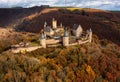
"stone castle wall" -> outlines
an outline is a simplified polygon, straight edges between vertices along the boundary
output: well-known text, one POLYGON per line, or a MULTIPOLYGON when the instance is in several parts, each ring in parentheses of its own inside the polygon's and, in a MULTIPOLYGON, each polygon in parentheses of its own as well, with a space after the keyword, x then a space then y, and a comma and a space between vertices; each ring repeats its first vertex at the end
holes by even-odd
POLYGON ((63 41, 60 40, 50 39, 48 40, 46 40, 46 44, 49 44, 47 45, 52 44, 56 44, 63 41))
POLYGON ((63 46, 69 46, 69 37, 63 37, 63 46))

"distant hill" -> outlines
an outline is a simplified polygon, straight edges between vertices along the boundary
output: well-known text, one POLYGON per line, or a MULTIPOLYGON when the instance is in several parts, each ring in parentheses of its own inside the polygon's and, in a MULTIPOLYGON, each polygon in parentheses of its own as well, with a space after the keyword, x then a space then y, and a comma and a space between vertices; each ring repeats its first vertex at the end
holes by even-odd
POLYGON ((44 10, 44 7, 34 6, 36 7, 26 8, 19 7, 7 8, 0 8, 0 27, 13 26, 21 22, 23 21, 21 20, 25 19, 23 18, 30 15, 33 14, 40 12, 43 8, 44 10))
POLYGON ((16 9, 20 9, 24 7, 18 6, 15 7, 12 7, 13 10, 13 8, 16 9))

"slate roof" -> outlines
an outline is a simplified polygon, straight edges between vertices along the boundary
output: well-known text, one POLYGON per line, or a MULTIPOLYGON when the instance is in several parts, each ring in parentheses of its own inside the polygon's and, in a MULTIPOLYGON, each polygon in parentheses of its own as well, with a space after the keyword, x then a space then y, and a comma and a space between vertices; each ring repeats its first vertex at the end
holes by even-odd
POLYGON ((43 33, 42 32, 40 39, 44 39, 45 37, 43 33))
POLYGON ((47 22, 45 20, 44 25, 45 28, 47 26, 47 22))
POLYGON ((90 27, 90 32, 92 32, 91 28, 90 27))
POLYGON ((45 20, 44 25, 47 25, 47 22, 45 20))
POLYGON ((48 26, 44 28, 45 33, 46 32, 49 32, 53 29, 49 26, 48 26))
POLYGON ((68 33, 67 30, 65 30, 64 35, 64 37, 68 37, 68 33))
POLYGON ((75 24, 74 24, 72 29, 74 30, 78 30, 76 29, 80 26, 81 28, 81 25, 75 24))
POLYGON ((91 27, 90 29, 86 31, 87 33, 92 32, 91 27))

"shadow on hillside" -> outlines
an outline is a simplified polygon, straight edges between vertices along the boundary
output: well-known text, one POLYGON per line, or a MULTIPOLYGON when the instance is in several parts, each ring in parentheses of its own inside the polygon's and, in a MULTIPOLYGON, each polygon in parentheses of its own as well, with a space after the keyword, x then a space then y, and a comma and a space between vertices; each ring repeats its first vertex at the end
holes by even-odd
POLYGON ((35 13, 39 12, 44 8, 38 7, 32 7, 30 8, 0 8, 0 27, 5 27, 9 25, 12 25, 12 23, 14 27, 14 24, 21 22, 21 19, 25 17, 35 13))

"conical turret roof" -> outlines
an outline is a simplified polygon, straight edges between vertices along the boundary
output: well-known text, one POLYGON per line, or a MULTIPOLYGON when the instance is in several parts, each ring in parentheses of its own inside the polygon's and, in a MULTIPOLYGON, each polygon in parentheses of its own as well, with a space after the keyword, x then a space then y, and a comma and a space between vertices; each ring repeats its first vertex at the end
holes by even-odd
POLYGON ((45 39, 44 33, 42 33, 40 37, 40 39, 45 39))
POLYGON ((64 37, 68 37, 68 33, 66 28, 64 32, 64 37))
POLYGON ((91 27, 89 31, 92 32, 91 27))

